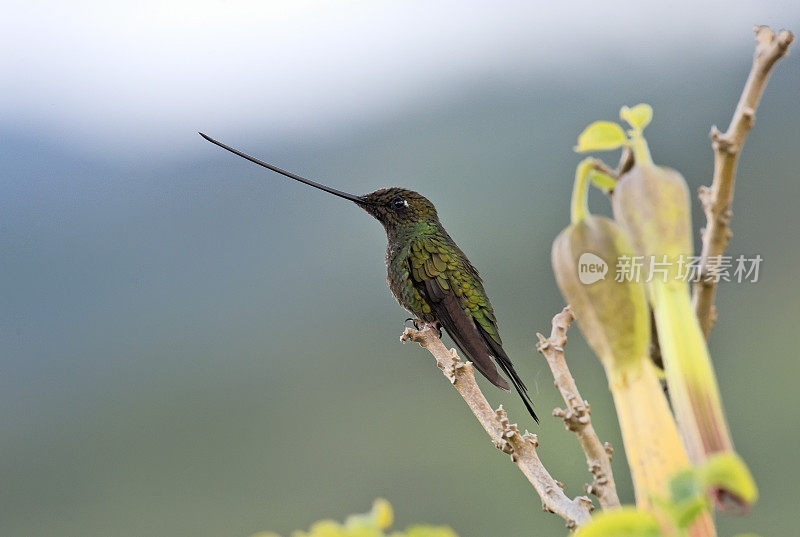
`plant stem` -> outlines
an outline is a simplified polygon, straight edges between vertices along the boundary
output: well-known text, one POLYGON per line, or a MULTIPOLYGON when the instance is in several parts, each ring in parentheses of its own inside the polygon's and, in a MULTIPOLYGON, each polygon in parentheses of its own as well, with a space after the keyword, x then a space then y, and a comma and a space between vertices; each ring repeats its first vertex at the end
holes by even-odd
POLYGON ((571 223, 575 224, 583 220, 589 214, 588 203, 588 175, 594 164, 593 158, 586 158, 580 162, 576 170, 571 201, 571 223))
POLYGON ((754 124, 755 112, 772 69, 779 59, 785 56, 794 38, 793 33, 783 30, 777 34, 765 26, 755 27, 756 48, 750 73, 727 131, 723 134, 714 126, 711 130, 712 146, 714 153, 714 169, 711 187, 701 187, 699 195, 707 220, 706 228, 702 235, 702 246, 700 268, 701 279, 694 286, 693 305, 704 335, 708 336, 716 317, 714 302, 716 280, 704 277, 718 266, 732 233, 730 229, 731 210, 738 157, 748 132, 754 124))
POLYGON ((556 386, 564 399, 566 409, 555 408, 554 415, 563 419, 566 428, 575 434, 585 454, 589 469, 594 478, 592 484, 586 487, 587 492, 595 495, 603 509, 612 509, 620 506, 611 465, 611 456, 613 449, 610 444, 601 442, 591 422, 589 403, 582 398, 565 358, 564 349, 567 340, 566 333, 569 326, 575 318, 573 310, 568 306, 553 318, 550 338, 546 338, 541 334, 537 334, 539 341, 536 348, 545 358, 552 372, 556 386))

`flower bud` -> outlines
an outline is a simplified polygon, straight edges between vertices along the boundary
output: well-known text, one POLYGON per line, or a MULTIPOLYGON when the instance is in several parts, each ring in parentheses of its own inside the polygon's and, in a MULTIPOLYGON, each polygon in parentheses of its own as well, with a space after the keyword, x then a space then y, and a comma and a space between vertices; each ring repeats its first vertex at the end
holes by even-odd
POLYGON ((615 267, 618 258, 632 255, 632 250, 625 232, 619 225, 607 218, 589 214, 586 200, 592 162, 587 158, 577 169, 571 207, 572 222, 553 242, 551 261, 559 288, 575 312, 580 330, 603 364, 615 404, 639 508, 654 511, 653 498, 666 495, 669 476, 688 467, 689 463, 672 415, 653 368, 647 356, 650 339, 650 318, 644 284, 634 279, 618 278, 609 273, 609 266, 615 267))
POLYGON ((652 306, 674 412, 691 461, 696 464, 702 463, 713 453, 734 451, 707 345, 692 307, 687 274, 681 274, 681 266, 688 267, 687 260, 692 254, 691 208, 686 182, 677 171, 654 165, 641 132, 633 131, 631 138, 636 165, 619 179, 614 192, 613 205, 615 218, 627 232, 638 255, 643 256, 645 263, 661 263, 660 275, 648 279, 647 288, 652 306))
POLYGON ((555 239, 552 249, 552 263, 558 286, 564 297, 576 313, 579 326, 589 345, 602 361, 611 382, 627 370, 638 368, 649 344, 650 334, 649 312, 643 284, 632 281, 618 281, 608 269, 615 266, 618 257, 632 254, 627 239, 619 226, 609 219, 601 216, 589 215, 568 227, 555 239))
POLYGON ((652 260, 666 262, 667 280, 674 280, 678 275, 679 259, 689 257, 692 252, 692 237, 690 205, 688 188, 684 179, 678 172, 669 168, 637 164, 620 178, 616 185, 612 199, 615 219, 626 229, 631 240, 634 251, 644 257, 645 265, 652 260))

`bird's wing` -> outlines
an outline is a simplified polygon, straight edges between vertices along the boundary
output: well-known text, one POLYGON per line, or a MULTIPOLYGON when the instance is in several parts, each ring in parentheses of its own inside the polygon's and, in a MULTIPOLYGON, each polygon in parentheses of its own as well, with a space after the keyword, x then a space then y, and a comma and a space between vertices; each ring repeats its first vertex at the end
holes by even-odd
POLYGON ((422 237, 412 242, 409 258, 410 276, 414 286, 422 297, 430 306, 434 315, 462 352, 491 383, 505 390, 509 390, 509 384, 499 373, 486 343, 470 310, 462 307, 462 303, 468 303, 472 294, 467 284, 469 274, 463 272, 457 256, 447 251, 447 245, 438 243, 434 238, 422 237))
POLYGON ((435 316, 459 348, 484 376, 498 387, 508 390, 510 385, 498 372, 492 357, 511 381, 532 417, 538 422, 531 399, 524 384, 502 346, 495 315, 481 284, 480 277, 460 251, 453 251, 452 245, 431 237, 424 237, 412 242, 409 260, 411 280, 422 297, 431 307, 435 316))

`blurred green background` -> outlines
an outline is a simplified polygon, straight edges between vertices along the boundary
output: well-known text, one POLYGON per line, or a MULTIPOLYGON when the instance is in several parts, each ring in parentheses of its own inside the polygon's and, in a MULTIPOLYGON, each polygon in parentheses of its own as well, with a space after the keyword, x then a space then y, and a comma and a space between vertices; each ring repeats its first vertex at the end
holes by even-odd
MULTIPOLYGON (((567 222, 576 135, 592 119, 615 119, 620 105, 648 101, 656 111, 647 135, 656 161, 680 169, 693 189, 710 181, 712 157, 707 134, 711 125, 727 126, 750 64, 754 22, 800 30, 800 7, 790 2, 552 5, 548 3, 277 3, 205 2, 38 5, 12 2, 4 16, 0 139, 0 535, 240 537, 268 528, 283 534, 317 519, 366 510, 377 495, 392 500, 401 527, 413 521, 452 525, 462 537, 494 535, 564 535, 562 520, 541 511, 541 502, 520 473, 491 443, 422 348, 398 343, 406 313, 395 304, 385 284, 383 229, 353 205, 260 169, 201 140, 199 130, 290 170, 357 194, 393 184, 419 190, 434 202, 447 229, 480 270, 497 313, 506 347, 530 389, 544 423, 535 428, 517 398, 485 385, 490 402, 507 406, 513 418, 540 435, 542 460, 573 496, 589 478, 575 438, 548 414, 561 402, 534 342, 562 306, 549 265, 550 243, 567 222)), ((764 257, 759 283, 721 284, 711 348, 736 443, 757 477, 762 498, 748 517, 720 519, 720 535, 753 530, 765 536, 792 535, 798 468, 797 342, 798 284, 800 53, 796 50, 776 68, 739 165, 730 253, 764 257)), ((617 448, 614 467, 623 499, 633 501, 622 446, 602 369, 574 329, 566 352, 583 394, 591 402, 597 431, 617 448)), ((592 208, 608 213, 608 202, 594 194, 592 208)), ((703 220, 695 202, 696 229, 703 220)))

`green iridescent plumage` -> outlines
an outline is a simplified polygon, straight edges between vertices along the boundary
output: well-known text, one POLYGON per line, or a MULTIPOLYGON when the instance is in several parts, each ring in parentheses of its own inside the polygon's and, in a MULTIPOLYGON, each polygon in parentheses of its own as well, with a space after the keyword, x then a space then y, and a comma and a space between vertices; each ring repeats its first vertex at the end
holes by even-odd
MULTIPOLYGON (((407 280, 406 285, 413 288, 415 284, 423 284, 427 281, 434 283, 443 293, 452 290, 465 314, 474 319, 497 343, 501 343, 497 332, 496 321, 493 310, 482 288, 479 275, 449 238, 442 235, 442 231, 434 228, 431 234, 426 233, 411 239, 406 262, 411 268, 403 274, 407 280)), ((408 308, 422 319, 429 320, 430 306, 423 300, 418 292, 414 289, 414 301, 409 303, 408 308)))
POLYGON ((207 140, 237 155, 266 168, 334 195, 354 202, 382 223, 387 233, 388 243, 386 258, 389 286, 394 296, 401 305, 423 322, 440 324, 466 357, 495 386, 508 390, 509 384, 498 371, 497 366, 503 371, 518 392, 532 417, 538 422, 525 386, 504 350, 498 331, 496 318, 477 271, 441 225, 435 208, 431 202, 416 192, 400 188, 384 188, 363 196, 355 196, 304 178, 266 163, 200 133, 207 140))
POLYGON ((400 304, 418 318, 426 322, 438 322, 466 356, 485 377, 498 387, 508 390, 509 384, 498 372, 495 362, 512 382, 532 416, 536 419, 526 388, 503 349, 493 309, 483 287, 479 274, 442 226, 432 203, 416 192, 399 188, 380 189, 362 197, 358 204, 382 223, 387 233, 388 243, 386 260, 389 287, 400 304))

